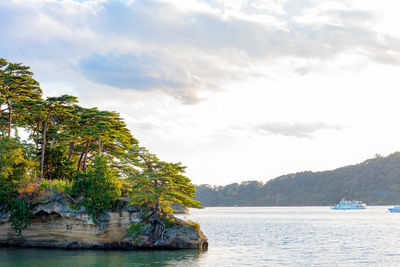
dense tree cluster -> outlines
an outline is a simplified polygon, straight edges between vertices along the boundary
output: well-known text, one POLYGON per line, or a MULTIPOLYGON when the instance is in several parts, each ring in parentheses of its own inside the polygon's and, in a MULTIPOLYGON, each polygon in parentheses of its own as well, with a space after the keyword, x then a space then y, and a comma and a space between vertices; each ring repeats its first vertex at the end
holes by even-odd
MULTIPOLYGON (((193 200, 195 189, 190 183, 190 179, 183 175, 185 168, 180 163, 176 164, 160 161, 157 157, 138 145, 138 141, 134 138, 119 114, 115 112, 79 106, 77 97, 68 95, 43 98, 39 83, 34 79, 30 68, 19 63, 11 63, 4 59, 0 59, 0 208, 15 209, 17 215, 26 210, 24 204, 30 205, 44 197, 46 191, 68 193, 71 198, 81 199, 81 204, 91 213, 94 220, 105 210, 112 209, 122 194, 130 198, 132 204, 145 205, 158 212, 168 211, 171 203, 175 202, 192 207, 200 207, 199 202, 193 200), (22 141, 17 134, 22 131, 29 137, 22 141)), ((21 214, 15 223, 17 228, 26 227, 21 214)))
POLYGON ((360 200, 371 205, 379 205, 400 204, 400 153, 397 152, 386 157, 382 157, 378 155, 374 158, 359 164, 336 169, 331 171, 315 172, 303 172, 286 175, 271 180, 264 184, 256 181, 249 181, 238 184, 237 183, 224 186, 219 186, 201 185, 196 187, 196 199, 202 202, 203 206, 310 206, 331 205, 335 204, 343 198, 360 200))

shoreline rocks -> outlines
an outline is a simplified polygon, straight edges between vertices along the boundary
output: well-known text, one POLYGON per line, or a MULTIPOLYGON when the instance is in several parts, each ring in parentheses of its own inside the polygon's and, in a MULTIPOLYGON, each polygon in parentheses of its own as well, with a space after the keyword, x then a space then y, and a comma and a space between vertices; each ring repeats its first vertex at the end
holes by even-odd
POLYGON ((189 208, 178 203, 173 203, 171 207, 174 211, 174 214, 189 214, 189 208))
POLYGON ((166 222, 164 217, 153 215, 144 218, 143 211, 136 207, 126 206, 120 210, 107 212, 97 227, 84 209, 76 210, 69 207, 66 199, 62 196, 56 196, 45 203, 41 203, 35 206, 30 228, 23 231, 21 236, 17 235, 11 227, 11 223, 8 221, 9 215, 6 211, 0 211, 0 246, 12 246, 31 247, 77 249, 125 249, 129 250, 142 249, 205 249, 209 246, 207 239, 198 227, 173 217, 166 222), (132 226, 135 231, 131 231, 132 226))

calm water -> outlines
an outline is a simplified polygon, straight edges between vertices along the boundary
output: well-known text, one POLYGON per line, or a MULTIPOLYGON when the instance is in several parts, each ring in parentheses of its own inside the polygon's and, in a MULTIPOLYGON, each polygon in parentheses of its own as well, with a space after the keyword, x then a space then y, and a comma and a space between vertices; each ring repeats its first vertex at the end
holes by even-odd
POLYGON ((362 211, 332 211, 327 207, 265 207, 261 208, 207 208, 203 210, 191 210, 191 215, 181 216, 199 222, 204 233, 208 236, 210 245, 208 251, 202 252, 188 250, 178 251, 73 251, 38 249, 15 249, 0 248, 0 266, 38 266, 42 267, 53 266, 61 267, 66 266, 222 266, 270 266, 279 265, 302 266, 357 266, 364 265, 393 266, 400 265, 400 214, 392 214, 387 211, 387 207, 370 207, 362 211))

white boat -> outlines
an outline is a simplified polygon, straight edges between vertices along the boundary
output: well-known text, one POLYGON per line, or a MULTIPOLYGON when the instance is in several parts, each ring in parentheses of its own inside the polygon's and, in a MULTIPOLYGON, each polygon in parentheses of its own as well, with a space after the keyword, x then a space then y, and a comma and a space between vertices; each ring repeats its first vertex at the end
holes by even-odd
POLYGON ((361 201, 355 200, 348 200, 342 199, 339 203, 332 207, 330 208, 333 210, 355 210, 366 209, 366 204, 362 203, 361 201))
POLYGON ((391 211, 389 212, 396 213, 400 213, 400 206, 396 206, 387 210, 391 211))

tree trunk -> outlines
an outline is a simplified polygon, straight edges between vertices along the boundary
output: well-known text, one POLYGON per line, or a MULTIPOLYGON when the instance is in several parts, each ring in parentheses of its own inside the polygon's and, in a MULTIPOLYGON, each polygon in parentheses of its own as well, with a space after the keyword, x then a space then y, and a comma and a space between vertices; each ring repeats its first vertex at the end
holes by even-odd
POLYGON ((85 148, 81 153, 78 163, 77 170, 79 171, 81 166, 81 162, 85 153, 86 149, 88 146, 89 140, 86 141, 86 146, 85 148))
POLYGON ((99 146, 99 154, 98 152, 99 158, 101 156, 102 152, 103 145, 101 141, 101 137, 99 134, 99 142, 98 140, 99 144, 98 142, 99 146))
POLYGON ((75 141, 71 142, 70 143, 68 156, 68 160, 71 160, 72 155, 75 143, 75 141))
MULTIPOLYGON (((54 149, 54 145, 55 141, 54 134, 52 140, 51 144, 51 148, 54 149)), ((53 118, 52 120, 53 124, 53 128, 55 128, 55 122, 53 118)))
POLYGON ((12 116, 11 105, 8 101, 7 103, 9 115, 8 113, 8 136, 10 139, 11 135, 12 121, 12 116))
MULTIPOLYGON (((160 197, 159 195, 156 199, 155 212, 156 210, 157 214, 160 214, 160 197)), ((158 181, 156 180, 155 179, 154 184, 155 188, 159 187, 158 186, 158 181)))
POLYGON ((48 125, 48 123, 51 113, 51 111, 50 110, 45 121, 45 125, 43 131, 43 135, 41 157, 40 174, 39 183, 40 183, 43 177, 44 167, 44 159, 46 143, 46 137, 48 125))
POLYGON ((89 147, 92 141, 88 141, 87 145, 85 149, 85 153, 83 163, 82 170, 85 171, 86 169, 87 154, 88 154, 89 147))
POLYGON ((11 111, 9 111, 9 115, 8 130, 8 136, 10 139, 11 135, 11 128, 12 116, 11 111))
POLYGON ((157 197, 156 200, 156 205, 155 209, 158 214, 160 213, 160 197, 157 197))

